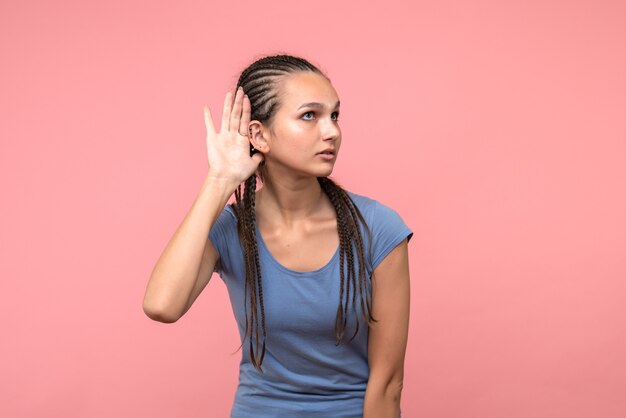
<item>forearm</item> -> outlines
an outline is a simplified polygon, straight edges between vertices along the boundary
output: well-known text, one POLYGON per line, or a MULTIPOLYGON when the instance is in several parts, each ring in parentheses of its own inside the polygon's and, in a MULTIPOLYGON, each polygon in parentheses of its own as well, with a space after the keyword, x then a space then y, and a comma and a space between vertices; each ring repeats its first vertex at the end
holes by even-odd
POLYGON ((155 319, 165 322, 173 322, 181 316, 195 284, 209 231, 225 206, 235 187, 224 181, 212 178, 207 176, 191 208, 163 251, 154 268, 147 286, 144 298, 144 311, 155 319))
POLYGON ((364 402, 364 413, 363 418, 398 418, 400 415, 400 402, 402 387, 402 383, 398 382, 392 382, 388 384, 379 383, 371 380, 367 385, 364 402))

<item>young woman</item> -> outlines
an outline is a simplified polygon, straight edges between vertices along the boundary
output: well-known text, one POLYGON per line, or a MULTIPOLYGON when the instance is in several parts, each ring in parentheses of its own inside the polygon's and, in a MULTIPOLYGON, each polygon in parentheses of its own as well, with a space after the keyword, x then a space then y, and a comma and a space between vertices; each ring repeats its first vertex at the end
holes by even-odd
POLYGON ((219 131, 214 126, 210 110, 205 107, 209 171, 195 202, 161 255, 150 277, 143 303, 144 312, 155 321, 174 322, 188 311, 215 271, 225 281, 242 340, 241 373, 230 417, 345 417, 384 418, 399 417, 409 314, 409 274, 407 245, 413 233, 394 210, 373 199, 347 191, 329 178, 340 151, 342 138, 338 120, 340 101, 330 81, 318 68, 302 58, 280 55, 259 58, 241 73, 235 94, 226 93, 219 131), (234 192, 236 202, 226 205, 234 192), (257 190, 257 176, 263 185, 257 190))

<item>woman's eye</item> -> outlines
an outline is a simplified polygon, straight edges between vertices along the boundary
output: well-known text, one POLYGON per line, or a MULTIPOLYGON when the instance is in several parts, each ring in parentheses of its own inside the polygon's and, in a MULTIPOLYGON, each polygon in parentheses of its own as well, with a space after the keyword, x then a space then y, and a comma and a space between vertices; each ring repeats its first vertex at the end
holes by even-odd
MULTIPOLYGON (((312 111, 308 111, 302 115, 302 119, 307 120, 313 120, 315 115, 316 114, 312 111)), ((340 112, 333 112, 331 115, 331 119, 334 121, 338 121, 339 113, 340 112)))

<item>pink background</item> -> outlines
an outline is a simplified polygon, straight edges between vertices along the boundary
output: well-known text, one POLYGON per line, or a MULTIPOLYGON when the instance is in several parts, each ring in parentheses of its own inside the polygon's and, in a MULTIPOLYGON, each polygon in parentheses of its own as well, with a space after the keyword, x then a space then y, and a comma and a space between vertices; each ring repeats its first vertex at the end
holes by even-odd
POLYGON ((239 71, 260 54, 280 52, 299 54, 320 65, 332 79, 342 101, 343 144, 333 177, 350 190, 372 197, 396 209, 416 234, 410 244, 412 307, 402 404, 403 418, 626 417, 626 196, 626 4, 621 1, 388 1, 377 3, 329 1, 300 2, 118 1, 1 2, 0 9, 0 183, 2 194, 0 225, 0 313, 3 320, 0 350, 0 417, 227 417, 236 387, 239 357, 237 332, 223 281, 216 275, 189 312, 175 324, 153 323, 142 311, 142 296, 154 263, 193 202, 207 169, 202 107, 206 102, 218 114, 225 92, 234 86, 239 71))

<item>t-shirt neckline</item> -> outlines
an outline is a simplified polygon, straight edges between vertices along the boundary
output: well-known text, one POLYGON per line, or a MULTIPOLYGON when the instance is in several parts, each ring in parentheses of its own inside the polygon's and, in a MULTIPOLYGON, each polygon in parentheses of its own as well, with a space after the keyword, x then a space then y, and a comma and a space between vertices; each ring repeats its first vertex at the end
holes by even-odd
POLYGON ((339 243, 333 255, 329 261, 323 266, 315 270, 307 271, 298 271, 290 269, 284 266, 279 262, 274 257, 270 251, 263 238, 257 223, 255 221, 255 227, 257 239, 260 245, 266 253, 268 257, 274 265, 283 271, 289 273, 293 275, 303 276, 312 275, 323 272, 331 267, 331 266, 335 260, 339 255, 341 245, 339 243))

